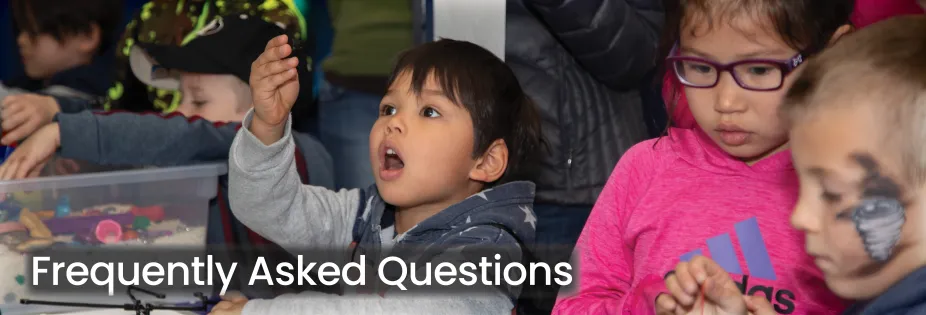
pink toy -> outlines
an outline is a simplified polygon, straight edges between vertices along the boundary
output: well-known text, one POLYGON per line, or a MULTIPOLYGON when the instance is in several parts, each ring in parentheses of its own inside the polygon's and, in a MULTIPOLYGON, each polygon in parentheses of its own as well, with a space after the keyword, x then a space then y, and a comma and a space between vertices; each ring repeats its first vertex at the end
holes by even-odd
POLYGON ((117 222, 113 220, 107 219, 108 220, 103 220, 98 223, 95 229, 95 235, 98 240, 103 243, 106 244, 118 243, 122 238, 122 229, 121 225, 117 222))
POLYGON ((27 229, 24 225, 19 222, 6 222, 0 223, 0 234, 3 234, 18 231, 27 231, 27 229))

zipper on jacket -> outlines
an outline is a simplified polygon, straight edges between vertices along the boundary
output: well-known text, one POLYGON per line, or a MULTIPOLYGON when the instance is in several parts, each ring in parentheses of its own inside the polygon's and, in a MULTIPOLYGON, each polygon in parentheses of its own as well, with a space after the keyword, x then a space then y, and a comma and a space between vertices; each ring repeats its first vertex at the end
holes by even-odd
POLYGON ((567 191, 571 192, 573 189, 573 187, 571 169, 573 161, 573 149, 574 148, 570 147, 568 152, 566 164, 566 175, 567 191))

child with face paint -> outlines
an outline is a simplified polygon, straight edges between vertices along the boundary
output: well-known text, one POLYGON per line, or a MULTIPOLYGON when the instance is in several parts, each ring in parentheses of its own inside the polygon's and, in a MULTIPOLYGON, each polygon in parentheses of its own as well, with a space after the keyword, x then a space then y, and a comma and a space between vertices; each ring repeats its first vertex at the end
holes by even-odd
POLYGON ((680 2, 679 8, 671 9, 667 28, 674 34, 667 39, 674 46, 665 63, 684 86, 687 100, 699 128, 668 130, 668 136, 635 145, 621 158, 598 200, 578 242, 575 256, 578 261, 577 292, 570 288, 562 289, 553 314, 649 314, 667 310, 654 307, 660 294, 667 291, 662 278, 679 263, 700 255, 715 257, 733 276, 739 292, 763 295, 780 314, 836 314, 844 308, 843 302, 826 289, 820 272, 802 249, 803 236, 788 225, 788 216, 796 201, 798 184, 787 148, 788 132, 778 115, 778 105, 804 63, 850 30, 849 19, 855 2, 843 0, 805 1, 775 1, 693 0, 680 2))
MULTIPOLYGON (((791 218, 792 225, 806 235, 806 249, 823 273, 827 286, 840 297, 861 302, 847 309, 844 314, 925 314, 926 307, 926 224, 926 79, 926 15, 894 18, 875 24, 841 41, 809 63, 786 96, 781 112, 791 121, 790 135, 794 164, 800 179, 800 196, 791 218)), ((704 314, 774 314, 768 305, 758 305, 755 298, 746 298, 734 289, 735 285, 717 263, 700 257, 696 261, 679 265, 674 275, 667 278, 666 286, 678 288, 671 295, 678 305, 675 315, 704 310, 704 314)))

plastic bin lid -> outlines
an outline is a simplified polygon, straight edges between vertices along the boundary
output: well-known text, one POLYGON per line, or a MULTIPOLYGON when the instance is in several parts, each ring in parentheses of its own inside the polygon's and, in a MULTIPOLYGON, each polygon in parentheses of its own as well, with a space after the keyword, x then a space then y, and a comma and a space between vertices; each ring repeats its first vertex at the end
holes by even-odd
POLYGON ((7 181, 0 181, 0 193, 43 190, 128 184, 174 180, 193 179, 215 177, 227 174, 227 163, 209 163, 203 164, 181 166, 126 170, 59 176, 46 177, 7 181))

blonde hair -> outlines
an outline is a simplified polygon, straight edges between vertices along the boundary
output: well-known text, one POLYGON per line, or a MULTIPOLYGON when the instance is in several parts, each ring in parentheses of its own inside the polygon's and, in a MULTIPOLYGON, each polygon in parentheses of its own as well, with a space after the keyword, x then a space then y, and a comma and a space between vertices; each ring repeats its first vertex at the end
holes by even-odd
POLYGON ((876 106, 885 126, 894 129, 890 134, 902 152, 904 180, 913 185, 926 184, 926 15, 897 17, 874 24, 843 38, 819 55, 809 61, 786 95, 781 110, 787 120, 793 123, 812 114, 815 109, 843 106, 876 106))

